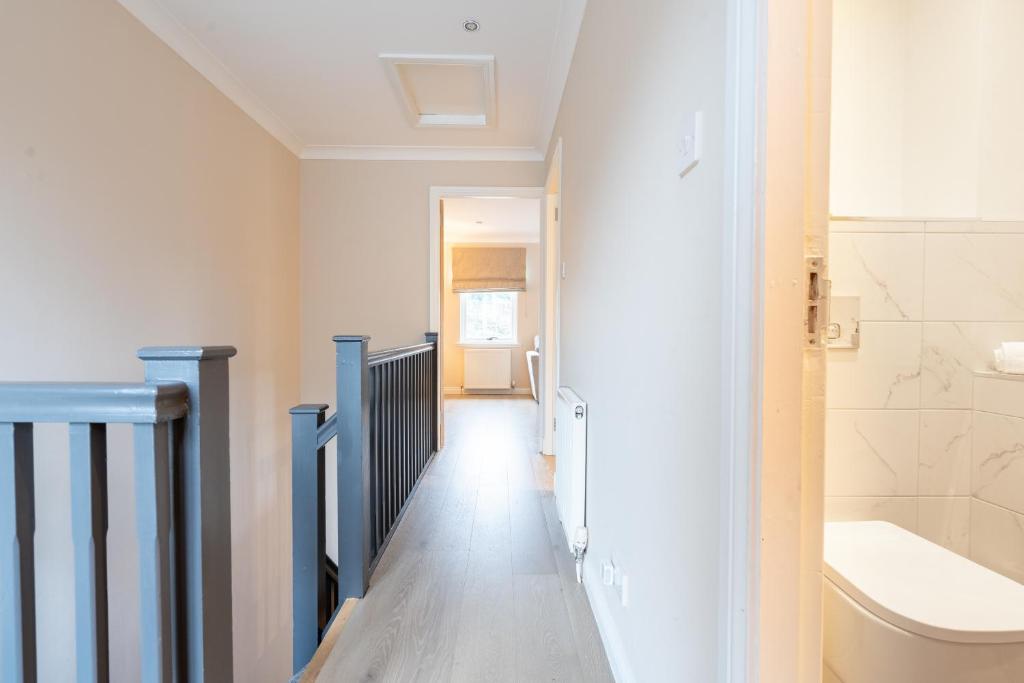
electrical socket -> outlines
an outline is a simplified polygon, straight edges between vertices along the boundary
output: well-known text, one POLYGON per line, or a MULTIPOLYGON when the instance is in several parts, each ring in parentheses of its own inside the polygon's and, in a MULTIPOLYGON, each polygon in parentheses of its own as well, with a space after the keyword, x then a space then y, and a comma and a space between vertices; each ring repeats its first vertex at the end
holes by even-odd
POLYGON ((613 563, 609 561, 603 561, 601 566, 602 572, 602 581, 603 585, 610 587, 614 586, 615 580, 616 570, 613 563))
POLYGON ((615 588, 619 596, 621 605, 624 607, 628 607, 629 599, 629 577, 621 573, 621 570, 617 570, 616 573, 615 588))

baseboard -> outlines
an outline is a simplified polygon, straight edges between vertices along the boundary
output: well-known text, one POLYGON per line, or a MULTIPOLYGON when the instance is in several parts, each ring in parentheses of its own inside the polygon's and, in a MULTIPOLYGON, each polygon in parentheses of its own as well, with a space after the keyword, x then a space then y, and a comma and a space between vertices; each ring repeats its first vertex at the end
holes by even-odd
POLYGON ((532 395, 532 391, 528 388, 515 388, 508 390, 465 389, 461 387, 444 387, 443 391, 445 395, 532 395))
POLYGON ((593 560, 585 564, 583 575, 585 588, 605 650, 616 683, 637 683, 625 652, 625 648, 617 626, 612 618, 608 603, 609 595, 613 592, 602 584, 597 563, 593 560))
POLYGON ((355 598, 348 598, 343 603, 311 660, 304 669, 293 676, 290 683, 315 683, 323 667, 348 621, 359 600, 355 598))

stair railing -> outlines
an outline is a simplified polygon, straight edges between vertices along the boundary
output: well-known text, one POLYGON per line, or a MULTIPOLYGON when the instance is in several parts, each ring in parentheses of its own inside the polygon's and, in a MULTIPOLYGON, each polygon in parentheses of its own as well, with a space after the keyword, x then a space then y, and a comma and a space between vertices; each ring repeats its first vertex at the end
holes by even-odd
POLYGON ((237 353, 233 347, 147 347, 137 353, 145 367, 145 383, 0 383, 0 681, 35 683, 38 678, 34 551, 35 513, 33 425, 37 423, 69 424, 76 677, 77 681, 109 681, 109 628, 106 538, 107 528, 107 424, 133 424, 135 483, 140 582, 140 670, 138 679, 147 683, 179 680, 216 682, 233 680, 232 635, 228 387, 228 359, 237 353))
POLYGON ((293 668, 296 673, 309 662, 338 609, 328 596, 325 542, 325 446, 337 436, 338 600, 364 596, 371 576, 437 446, 438 408, 437 333, 427 333, 422 344, 369 353, 367 336, 334 336, 336 348, 336 413, 327 418, 327 404, 307 404, 292 408, 293 612, 293 668))

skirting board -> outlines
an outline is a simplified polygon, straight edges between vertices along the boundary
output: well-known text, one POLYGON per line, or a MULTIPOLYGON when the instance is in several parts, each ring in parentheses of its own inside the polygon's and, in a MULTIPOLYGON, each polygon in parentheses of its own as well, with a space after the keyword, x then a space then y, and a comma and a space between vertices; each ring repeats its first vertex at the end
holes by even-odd
POLYGON ((443 391, 445 395, 532 395, 530 388, 514 388, 510 390, 466 390, 461 387, 444 387, 443 391))
POLYGON ((616 683, 636 683, 636 679, 626 656, 623 642, 617 627, 612 618, 608 605, 609 596, 614 594, 613 590, 604 586, 601 580, 598 563, 592 559, 589 563, 585 563, 583 575, 585 588, 605 650, 616 683))

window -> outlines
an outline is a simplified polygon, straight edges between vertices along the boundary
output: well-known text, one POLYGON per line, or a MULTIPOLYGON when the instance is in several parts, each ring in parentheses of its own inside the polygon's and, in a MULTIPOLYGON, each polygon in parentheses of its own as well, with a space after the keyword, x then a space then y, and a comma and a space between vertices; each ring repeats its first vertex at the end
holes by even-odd
POLYGON ((460 342, 466 344, 518 344, 517 327, 517 309, 518 295, 514 292, 472 292, 460 294, 460 314, 461 325, 460 342))

